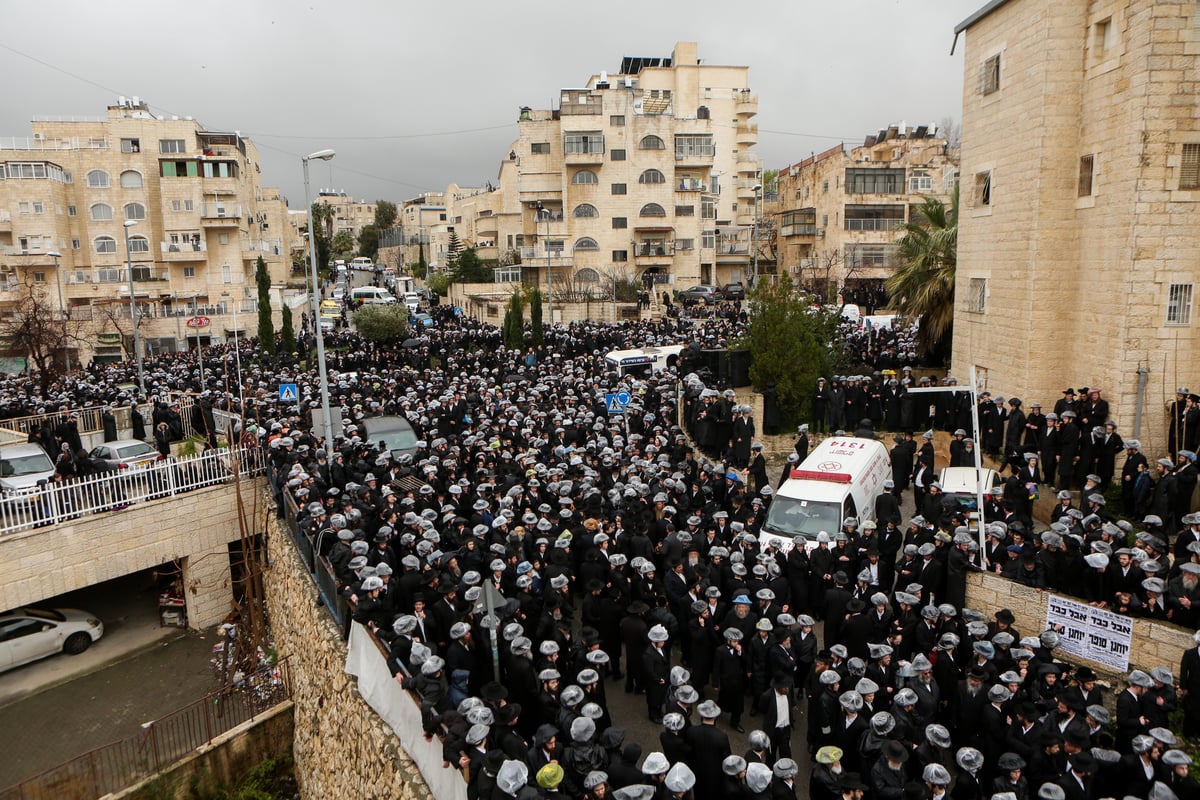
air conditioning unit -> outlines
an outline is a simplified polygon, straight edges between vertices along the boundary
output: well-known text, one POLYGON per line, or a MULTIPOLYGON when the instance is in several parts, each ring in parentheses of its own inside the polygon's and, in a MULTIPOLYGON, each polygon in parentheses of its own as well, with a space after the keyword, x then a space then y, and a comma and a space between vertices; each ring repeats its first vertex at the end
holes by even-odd
POLYGON ((33 139, 36 141, 40 141, 44 140, 44 134, 36 131, 33 135, 33 139))

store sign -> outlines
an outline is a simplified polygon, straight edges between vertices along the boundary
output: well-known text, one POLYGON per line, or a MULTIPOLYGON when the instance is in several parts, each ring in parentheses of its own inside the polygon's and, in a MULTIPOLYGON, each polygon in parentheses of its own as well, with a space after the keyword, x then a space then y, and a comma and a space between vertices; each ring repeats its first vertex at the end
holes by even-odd
POLYGON ((187 320, 186 325, 191 328, 198 328, 207 326, 211 323, 209 317, 205 316, 195 316, 187 320))
POLYGON ((1056 595, 1048 595, 1046 627, 1061 634, 1062 639, 1058 649, 1070 655, 1098 663, 1112 670, 1123 673, 1128 670, 1133 631, 1133 622, 1132 618, 1087 605, 1078 601, 1056 595))

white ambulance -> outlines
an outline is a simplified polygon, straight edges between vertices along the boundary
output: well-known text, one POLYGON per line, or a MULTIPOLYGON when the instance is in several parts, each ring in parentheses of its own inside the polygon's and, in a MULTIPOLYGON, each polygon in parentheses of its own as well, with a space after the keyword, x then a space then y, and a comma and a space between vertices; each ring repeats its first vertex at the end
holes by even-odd
POLYGON ((875 499, 884 491, 884 482, 891 477, 890 459, 886 447, 878 440, 846 436, 832 436, 819 443, 799 467, 791 470, 789 477, 775 494, 759 536, 760 548, 770 546, 785 552, 794 546, 796 536, 804 537, 806 549, 815 549, 817 536, 822 531, 834 536, 846 517, 856 517, 861 521, 874 518, 875 499))
POLYGON ((659 347, 651 346, 628 350, 613 350, 604 357, 606 364, 615 368, 619 375, 632 375, 643 377, 659 372, 668 367, 675 367, 678 363, 679 355, 684 348, 682 345, 666 345, 659 347))

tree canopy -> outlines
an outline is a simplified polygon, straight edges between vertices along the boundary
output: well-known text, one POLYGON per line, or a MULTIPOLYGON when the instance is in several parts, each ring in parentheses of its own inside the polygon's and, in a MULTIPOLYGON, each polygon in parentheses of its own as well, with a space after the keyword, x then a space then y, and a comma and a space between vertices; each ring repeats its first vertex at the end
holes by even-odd
POLYGON ((365 305, 355 312, 353 318, 354 325, 360 334, 369 341, 382 344, 389 344, 407 338, 409 333, 407 308, 401 304, 388 305, 372 304, 365 305))
POLYGON ((375 226, 381 231, 386 230, 394 225, 398 215, 398 210, 395 203, 387 200, 377 200, 376 204, 374 222, 375 226))

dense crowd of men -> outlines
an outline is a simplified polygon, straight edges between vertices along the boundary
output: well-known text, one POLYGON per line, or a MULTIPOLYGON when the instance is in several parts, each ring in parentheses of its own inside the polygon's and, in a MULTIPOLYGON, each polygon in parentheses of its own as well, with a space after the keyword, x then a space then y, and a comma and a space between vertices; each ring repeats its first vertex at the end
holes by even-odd
MULTIPOLYGON (((330 392, 349 415, 334 443, 317 439, 306 420, 318 397, 316 374, 246 358, 243 375, 216 351, 204 381, 188 356, 149 361, 147 377, 162 405, 172 391, 189 391, 245 415, 241 446, 265 448, 273 486, 299 506, 298 527, 330 565, 353 616, 387 646, 392 673, 419 699, 426 736, 440 736, 447 768, 462 768, 472 800, 552 798, 812 798, 816 800, 998 800, 1200 797, 1182 737, 1200 737, 1200 633, 1180 665, 1133 671, 1109 688, 1090 669, 1056 658, 1057 631, 1018 630, 1011 610, 966 608, 965 575, 991 568, 1034 588, 1055 588, 1117 611, 1194 626, 1200 566, 1200 518, 1178 505, 1133 527, 1106 514, 1101 485, 1116 477, 1089 460, 1079 484, 1077 455, 1058 439, 1047 455, 1048 426, 1031 452, 1012 400, 1000 435, 995 419, 979 417, 983 450, 1007 456, 1018 441, 1022 460, 985 509, 987 547, 980 551, 961 508, 940 500, 932 432, 926 422, 958 432, 950 456, 962 462, 971 437, 956 394, 943 403, 903 404, 901 376, 916 362, 903 337, 847 339, 880 369, 879 377, 830 379, 820 417, 801 429, 790 464, 801 461, 818 429, 900 430, 892 453, 893 479, 872 520, 844 519, 839 529, 777 547, 758 541, 775 495, 749 406, 683 367, 635 377, 619 376, 602 359, 608 349, 681 342, 721 348, 744 328, 733 315, 608 326, 581 324, 551 328, 541 350, 509 351, 495 327, 437 310, 438 324, 411 347, 373 345, 347 330, 330 337, 330 392), (1030 511, 1038 459, 1059 465, 1060 511, 1048 531, 1037 532, 1030 511), (363 419, 380 414, 406 416, 420 439, 414 452, 393 451, 366 440, 363 419), (633 741, 607 699, 617 690, 644 698, 646 718, 661 728, 656 742, 633 741), (278 383, 299 383, 302 403, 282 408, 273 395, 278 383), (625 415, 609 415, 604 396, 620 390, 634 397, 625 415), (480 599, 494 588, 504 599, 493 619, 482 613, 480 599), (903 520, 899 494, 912 487, 918 513, 903 520), (734 753, 727 731, 747 731, 745 751, 734 753), (811 756, 809 775, 802 774, 793 746, 811 756), (1184 712, 1181 732, 1169 729, 1176 709, 1184 712)), ((96 400, 118 402, 127 376, 118 365, 91 375, 96 400)), ((1088 401, 1057 412, 1056 426, 1108 422, 1088 390, 1088 401)))

